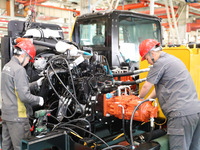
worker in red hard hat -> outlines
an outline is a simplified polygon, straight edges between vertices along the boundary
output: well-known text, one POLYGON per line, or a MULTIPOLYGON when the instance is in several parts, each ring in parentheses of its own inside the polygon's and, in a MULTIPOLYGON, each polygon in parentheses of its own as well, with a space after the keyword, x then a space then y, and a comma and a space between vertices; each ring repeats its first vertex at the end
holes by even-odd
POLYGON ((42 97, 36 96, 31 94, 30 89, 37 88, 40 86, 43 78, 41 78, 33 83, 31 83, 29 88, 29 82, 27 76, 26 71, 24 67, 29 63, 29 61, 33 62, 36 52, 34 45, 28 40, 24 41, 20 41, 15 47, 14 51, 14 55, 8 63, 3 67, 1 77, 1 85, 2 107, 2 150, 21 150, 20 143, 23 138, 27 138, 30 134, 30 130, 29 117, 33 113, 32 106, 37 105, 41 106, 45 103, 42 97))
POLYGON ((159 103, 164 114, 168 120, 167 125, 167 131, 169 138, 170 150, 200 150, 200 103, 194 83, 190 74, 183 62, 175 56, 163 52, 159 42, 153 39, 146 39, 139 45, 139 49, 142 60, 147 60, 152 66, 147 76, 147 80, 144 84, 140 92, 139 98, 144 98, 149 92, 154 84, 155 88, 146 99, 158 98, 159 103))
POLYGON ((152 55, 151 51, 160 51, 163 49, 160 47, 160 43, 157 41, 153 39, 146 39, 148 40, 144 40, 139 46, 140 57, 141 55, 142 59, 141 59, 142 61, 145 60, 145 57, 148 53, 150 57, 150 59, 146 60, 152 65, 154 61, 154 57, 152 55))

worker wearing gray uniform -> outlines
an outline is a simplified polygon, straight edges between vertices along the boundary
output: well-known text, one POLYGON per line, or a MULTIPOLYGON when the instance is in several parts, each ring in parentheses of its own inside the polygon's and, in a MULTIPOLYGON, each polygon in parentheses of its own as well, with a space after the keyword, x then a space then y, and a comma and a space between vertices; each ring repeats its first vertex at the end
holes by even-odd
MULTIPOLYGON (((34 45, 29 40, 25 40, 20 42, 15 46, 14 55, 11 59, 3 68, 1 78, 1 83, 2 105, 2 150, 21 150, 20 143, 23 138, 27 138, 30 134, 29 114, 30 115, 33 113, 32 108, 33 105, 38 105, 42 106, 44 102, 43 98, 38 96, 32 95, 30 92, 29 83, 26 72, 24 66, 28 64, 29 61, 33 62, 36 52, 34 45)), ((41 85, 42 78, 36 82, 31 84, 31 88, 35 88, 37 86, 41 85)))
POLYGON ((162 48, 160 47, 160 43, 155 40, 151 39, 147 39, 142 42, 139 47, 141 58, 142 56, 142 61, 146 59, 149 64, 153 65, 148 74, 147 79, 142 88, 139 97, 144 98, 149 92, 153 85, 155 85, 155 88, 152 92, 147 99, 152 98, 158 98, 159 103, 164 114, 168 118, 167 127, 167 132, 169 136, 169 140, 170 150, 200 150, 200 103, 194 83, 190 74, 183 62, 179 59, 173 56, 162 51, 162 48))

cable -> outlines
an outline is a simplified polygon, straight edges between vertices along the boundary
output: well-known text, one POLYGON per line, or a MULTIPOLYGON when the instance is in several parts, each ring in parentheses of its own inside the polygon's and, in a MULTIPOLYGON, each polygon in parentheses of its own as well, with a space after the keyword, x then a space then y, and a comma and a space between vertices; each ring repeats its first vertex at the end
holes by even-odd
MULTIPOLYGON (((68 114, 62 116, 65 118, 68 119, 72 118, 76 115, 77 111, 77 110, 76 108, 73 114, 72 112, 69 108, 68 105, 69 107, 68 103, 66 107, 65 106, 66 112, 67 113, 67 109, 71 114, 71 116, 65 116, 68 114)), ((77 107, 78 106, 74 107, 77 108, 77 107)), ((76 104, 75 103, 75 105, 76 105, 76 104)))
MULTIPOLYGON (((143 125, 148 122, 144 122, 140 124, 143 125)), ((147 121, 150 122, 150 121, 151 120, 147 121)))
POLYGON ((48 71, 50 67, 51 66, 48 66, 47 71, 47 78, 48 80, 50 85, 60 100, 61 97, 56 90, 51 82, 51 80, 50 80, 48 71))
MULTIPOLYGON (((76 102, 79 106, 81 110, 81 114, 83 114, 83 108, 82 108, 80 103, 79 102, 76 98, 77 97, 73 95, 65 85, 58 75, 57 74, 53 66, 52 66, 52 62, 50 61, 54 61, 52 60, 57 59, 55 57, 53 58, 49 61, 50 66, 49 65, 48 70, 49 70, 49 67, 51 67, 51 68, 58 79, 62 84, 63 86, 68 92, 76 102)), ((56 93, 58 95, 59 95, 60 99, 61 97, 58 93, 55 89, 52 84, 51 85, 56 93)), ((66 60, 63 58, 62 57, 58 56, 57 57, 58 59, 60 57, 60 58, 65 60, 66 64, 68 64, 66 60)), ((75 91, 74 83, 73 85, 72 83, 73 87, 74 93, 75 91)), ((73 80, 72 75, 71 73, 71 79, 73 80)), ((49 77, 48 79, 51 84, 49 77)), ((73 81, 71 82, 73 83, 73 81)))
MULTIPOLYGON (((73 132, 69 132, 72 134, 77 137, 81 139, 85 139, 82 137, 74 131, 73 132)), ((88 143, 84 142, 84 146, 88 145, 86 144, 88 143)), ((95 142, 94 144, 93 142, 94 146, 95 148, 96 146, 95 142)), ((69 127, 68 129, 70 129, 69 127)))
POLYGON ((124 133, 122 133, 115 138, 112 140, 114 141, 118 139, 123 136, 124 136, 124 133))
POLYGON ((133 132, 132 134, 133 131, 132 130, 133 120, 135 113, 139 107, 139 106, 145 102, 149 101, 149 99, 148 99, 146 100, 145 100, 138 104, 135 108, 132 114, 130 122, 130 137, 131 141, 131 145, 132 147, 134 143, 133 142, 133 132))
MULTIPOLYGON (((54 103, 55 105, 55 103, 60 101, 57 101, 59 100, 53 102, 53 103, 52 102, 48 108, 49 110, 53 105, 54 103)), ((53 109, 53 112, 56 108, 56 107, 53 109)))
POLYGON ((126 133, 125 126, 125 111, 124 106, 120 105, 117 106, 122 107, 122 112, 123 116, 122 123, 123 130, 125 137, 126 141, 130 144, 130 141, 126 133))
POLYGON ((128 148, 122 145, 112 145, 114 146, 110 146, 103 149, 101 150, 106 150, 116 148, 121 148, 127 150, 128 150, 128 148))
POLYGON ((72 134, 81 139, 82 139, 84 138, 79 135, 74 133, 75 132, 69 132, 72 134))
POLYGON ((78 119, 71 120, 68 122, 66 123, 70 123, 78 121, 82 121, 86 122, 89 126, 89 130, 91 133, 91 125, 89 121, 85 119, 81 118, 76 118, 78 119))
POLYGON ((50 36, 48 37, 51 38, 55 40, 57 43, 58 41, 55 37, 51 36, 50 36))
MULTIPOLYGON (((54 91, 58 96, 60 100, 61 100, 63 105, 64 105, 64 101, 62 99, 62 95, 61 97, 51 83, 50 78, 49 80, 49 75, 47 76, 50 84, 54 91)), ((77 110, 75 108, 75 111, 73 115, 69 117, 71 118, 72 117, 76 114, 77 110)), ((58 110, 59 112, 59 107, 58 110)), ((53 103, 54 103, 54 102, 53 101, 53 103)))
POLYGON ((51 131, 53 131, 63 122, 59 122, 61 123, 56 124, 51 131))
POLYGON ((59 121, 56 117, 51 114, 50 113, 50 117, 51 117, 57 121, 58 121, 59 124, 61 121, 59 121))
POLYGON ((74 83, 72 74, 67 60, 61 57, 61 59, 63 59, 66 63, 68 67, 68 69, 71 79, 74 92, 75 98, 77 98, 76 95, 76 93, 74 83))
POLYGON ((155 124, 160 126, 164 125, 167 121, 166 117, 165 119, 166 120, 162 123, 161 124, 154 122, 155 124))
POLYGON ((66 129, 72 132, 69 133, 74 133, 74 135, 78 136, 76 137, 81 137, 79 134, 70 128, 66 127, 62 127, 61 129, 66 129))
POLYGON ((110 146, 102 139, 98 136, 91 132, 85 129, 75 125, 71 124, 67 124, 67 126, 71 126, 82 130, 92 135, 101 141, 108 147, 110 146))
MULTIPOLYGON (((72 94, 67 88, 60 78, 55 71, 53 67, 51 62, 50 61, 50 65, 54 73, 57 77, 60 82, 61 82, 64 87, 72 96, 76 101, 76 94, 74 84, 72 75, 70 69, 69 71, 72 83, 73 89, 75 95, 72 94)), ((64 59, 64 60, 68 66, 69 69, 69 67, 68 62, 64 59)), ((62 56, 61 59, 63 59, 62 56)), ((79 103, 78 100, 77 102, 79 103)), ((59 57, 60 57, 60 56, 59 55, 59 57)), ((55 59, 55 58, 54 57, 54 59, 55 59)), ((51 59, 51 61, 52 61, 52 60, 51 59)), ((82 112, 83 112, 83 111, 82 110, 82 112)))

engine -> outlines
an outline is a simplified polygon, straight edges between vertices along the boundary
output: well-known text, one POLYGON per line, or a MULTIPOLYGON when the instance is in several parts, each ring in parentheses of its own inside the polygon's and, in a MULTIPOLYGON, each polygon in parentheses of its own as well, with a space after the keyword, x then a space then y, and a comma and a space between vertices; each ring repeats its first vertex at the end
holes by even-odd
POLYGON ((45 97, 46 106, 48 106, 48 109, 53 110, 52 113, 56 112, 55 113, 56 117, 61 121, 65 118, 68 119, 72 119, 82 117, 92 116, 94 111, 92 105, 92 104, 97 102, 96 98, 99 93, 103 93, 111 89, 112 89, 112 76, 110 73, 109 67, 107 63, 106 58, 97 54, 93 54, 93 56, 87 55, 82 55, 72 56, 70 55, 71 51, 70 50, 65 53, 57 55, 56 53, 51 55, 48 53, 46 54, 44 53, 37 57, 35 62, 34 67, 38 69, 42 69, 41 72, 47 79, 39 92, 44 94, 41 96, 45 97))

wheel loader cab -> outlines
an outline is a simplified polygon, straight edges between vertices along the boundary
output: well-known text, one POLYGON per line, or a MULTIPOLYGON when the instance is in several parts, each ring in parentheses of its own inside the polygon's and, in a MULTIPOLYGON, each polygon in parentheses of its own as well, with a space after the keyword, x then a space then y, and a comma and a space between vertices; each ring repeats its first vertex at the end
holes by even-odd
POLYGON ((109 11, 86 14, 78 17, 76 21, 72 39, 74 42, 78 43, 80 47, 86 50, 89 48, 98 53, 107 57, 110 65, 119 67, 124 65, 128 65, 130 70, 134 70, 139 68, 139 44, 144 40, 149 38, 154 39, 161 42, 161 30, 160 19, 154 16, 147 15, 143 14, 134 13, 129 11, 121 11, 115 10, 113 11, 109 11))

